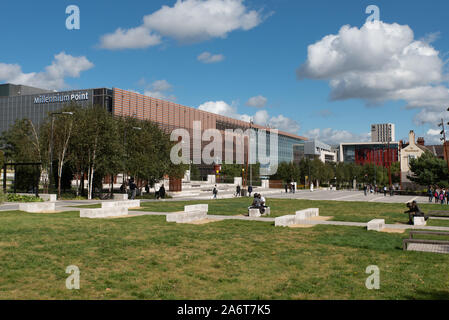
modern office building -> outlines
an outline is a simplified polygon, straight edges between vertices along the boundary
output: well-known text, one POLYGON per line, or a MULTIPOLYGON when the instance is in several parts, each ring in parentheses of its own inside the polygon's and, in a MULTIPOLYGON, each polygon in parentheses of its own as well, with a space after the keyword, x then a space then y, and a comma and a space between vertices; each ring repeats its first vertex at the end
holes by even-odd
POLYGON ((390 123, 386 123, 388 124, 375 124, 371 125, 371 141, 374 142, 391 142, 395 141, 395 125, 390 123))
POLYGON ((344 143, 340 144, 340 162, 354 163, 362 165, 367 164, 375 164, 379 166, 387 166, 391 163, 399 161, 399 143, 397 142, 386 143, 372 142, 364 142, 360 143, 344 143))
MULTIPOLYGON (((172 102, 154 98, 133 92, 116 88, 102 88, 86 89, 56 92, 29 87, 21 85, 3 84, 0 88, 0 132, 7 130, 12 126, 17 119, 28 118, 37 126, 52 112, 56 112, 72 101, 81 107, 96 105, 101 105, 116 116, 128 116, 154 122, 162 128, 166 133, 170 133, 175 129, 181 128, 185 129, 190 133, 191 141, 191 154, 195 153, 193 142, 193 125, 195 120, 200 122, 202 131, 209 129, 218 129, 224 134, 225 129, 240 129, 244 131, 251 128, 256 131, 267 130, 267 149, 269 150, 269 137, 271 129, 239 120, 185 106, 172 102)), ((294 146, 303 144, 308 139, 286 132, 278 131, 278 161, 292 162, 294 158, 294 146)), ((202 174, 214 172, 210 165, 199 165, 202 174)), ((202 142, 202 148, 210 142, 202 142)), ((247 159, 247 145, 245 151, 245 159, 247 159)), ((221 160, 225 159, 224 154, 221 160)))
POLYGON ((317 158, 325 163, 337 162, 337 154, 333 151, 331 146, 317 140, 310 141, 306 141, 304 145, 304 158, 312 160, 317 158))

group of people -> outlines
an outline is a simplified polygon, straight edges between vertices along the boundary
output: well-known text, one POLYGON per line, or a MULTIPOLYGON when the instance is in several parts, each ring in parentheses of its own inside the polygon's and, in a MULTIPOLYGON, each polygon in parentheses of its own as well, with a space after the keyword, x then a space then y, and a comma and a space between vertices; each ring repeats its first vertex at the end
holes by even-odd
POLYGON ((446 204, 444 203, 449 204, 449 189, 446 190, 445 188, 440 188, 437 186, 433 187, 429 186, 427 192, 427 193, 429 197, 429 203, 431 203, 435 200, 435 203, 441 203, 441 205, 446 204))
MULTIPOLYGON (((235 197, 241 197, 242 195, 242 190, 239 184, 238 186, 237 184, 236 189, 235 197)), ((248 195, 250 198, 253 191, 253 187, 250 185, 247 190, 248 191, 248 195)))
POLYGON ((296 185, 293 183, 288 184, 286 183, 284 187, 285 191, 285 193, 288 193, 290 190, 290 193, 295 193, 296 185))
POLYGON ((380 186, 374 185, 374 186, 370 184, 364 186, 364 195, 366 196, 369 194, 376 194, 383 193, 385 197, 386 196, 388 192, 390 196, 393 196, 394 194, 394 190, 395 190, 393 186, 390 186, 388 187, 384 185, 383 187, 378 187, 380 186))
POLYGON ((248 208, 251 209, 259 209, 260 213, 263 214, 265 213, 266 203, 265 197, 258 193, 255 193, 254 195, 254 199, 252 205, 248 208))
MULTIPOLYGON (((123 193, 128 193, 128 187, 129 189, 129 195, 131 200, 134 200, 137 194, 138 188, 135 182, 134 178, 130 178, 127 182, 123 182, 121 186, 120 187, 120 191, 123 193)), ((159 190, 155 192, 156 199, 165 198, 166 193, 164 185, 162 184, 159 189, 159 190)), ((150 187, 148 183, 145 185, 145 189, 146 193, 150 193, 150 187)))

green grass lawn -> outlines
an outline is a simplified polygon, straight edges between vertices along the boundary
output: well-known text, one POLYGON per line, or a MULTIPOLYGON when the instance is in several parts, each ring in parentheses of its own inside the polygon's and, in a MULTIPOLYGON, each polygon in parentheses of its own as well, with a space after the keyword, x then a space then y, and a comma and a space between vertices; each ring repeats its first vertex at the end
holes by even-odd
MULTIPOLYGON (((306 229, 275 228, 272 222, 262 222, 230 220, 201 225, 166 224, 164 216, 146 216, 123 219, 80 219, 77 211, 52 214, 33 214, 16 212, 0 212, 0 299, 449 299, 449 255, 402 251, 402 239, 408 235, 371 232, 355 227, 317 226, 306 229), (81 290, 67 290, 65 268, 70 265, 77 265, 81 273, 81 290), (380 267, 380 290, 369 290, 365 288, 366 269, 370 264, 380 267)), ((404 221, 404 205, 365 204, 361 203, 268 199, 275 215, 290 214, 302 208, 319 207, 322 215, 333 215, 338 220, 367 221, 372 216, 404 221)), ((189 202, 190 203, 210 203, 210 214, 237 214, 231 210, 247 204, 248 199, 225 200, 189 202)), ((147 211, 181 211, 185 203, 177 202, 143 203, 147 211)))
MULTIPOLYGON (((268 198, 267 202, 271 209, 271 217, 276 217, 291 214, 295 214, 296 211, 309 208, 320 208, 320 216, 332 216, 334 221, 368 222, 373 219, 385 219, 387 224, 404 223, 408 221, 408 215, 403 212, 407 210, 405 204, 395 203, 391 204, 381 203, 330 201, 279 199, 274 199, 268 198)), ((252 200, 249 198, 235 198, 231 199, 207 200, 190 201, 142 202, 140 211, 167 212, 183 211, 185 205, 205 203, 209 204, 209 214, 220 215, 240 215, 247 214, 247 207, 251 205, 252 200)), ((432 210, 449 210, 449 206, 442 206, 438 204, 423 204, 419 207, 425 212, 432 210)), ((430 220, 427 225, 442 226, 449 226, 449 221, 434 220, 430 220)))

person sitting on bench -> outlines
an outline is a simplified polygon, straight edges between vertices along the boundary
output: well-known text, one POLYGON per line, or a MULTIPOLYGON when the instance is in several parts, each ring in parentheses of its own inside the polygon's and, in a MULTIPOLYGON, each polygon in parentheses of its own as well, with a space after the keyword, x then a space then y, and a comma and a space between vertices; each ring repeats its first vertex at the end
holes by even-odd
MULTIPOLYGON (((262 203, 262 199, 260 194, 256 193, 254 195, 254 199, 252 205, 248 208, 251 209, 259 209, 260 213, 263 214, 264 214, 265 210, 265 205, 264 207, 265 202, 263 201, 262 203)), ((265 200, 264 197, 263 199, 265 200)))
POLYGON ((407 203, 407 208, 408 206, 409 210, 404 212, 409 214, 409 220, 408 224, 413 225, 414 223, 413 218, 416 217, 424 217, 427 222, 428 218, 422 211, 421 211, 416 202, 417 201, 415 201, 407 203))

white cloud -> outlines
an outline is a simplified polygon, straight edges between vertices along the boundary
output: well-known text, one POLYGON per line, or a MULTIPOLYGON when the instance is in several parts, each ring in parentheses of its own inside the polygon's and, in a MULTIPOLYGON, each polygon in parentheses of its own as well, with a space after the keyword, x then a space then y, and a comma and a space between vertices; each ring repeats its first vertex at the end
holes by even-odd
POLYGON ((428 145, 441 145, 442 143, 442 141, 440 140, 442 137, 441 133, 441 129, 429 129, 426 134, 424 138, 425 138, 425 144, 428 145))
POLYGON ((159 99, 174 101, 176 100, 176 97, 167 93, 172 90, 173 87, 168 81, 164 80, 157 80, 153 82, 150 84, 146 84, 145 80, 143 79, 139 82, 145 86, 144 93, 144 95, 159 99))
POLYGON ((299 124, 295 121, 282 115, 279 115, 271 118, 266 110, 260 110, 254 114, 253 118, 252 116, 245 114, 239 114, 236 107, 234 105, 230 105, 223 101, 209 101, 199 106, 198 109, 209 112, 237 119, 248 122, 253 119, 254 123, 262 126, 266 126, 283 131, 292 133, 297 134, 300 128, 299 124))
POLYGON ((264 108, 267 102, 267 98, 263 96, 259 95, 260 96, 256 96, 249 99, 246 104, 248 106, 259 108, 264 108))
POLYGON ((211 101, 201 104, 197 109, 217 114, 228 117, 234 118, 240 120, 249 122, 250 120, 250 116, 245 114, 241 115, 242 114, 238 114, 237 109, 234 105, 230 105, 223 101, 211 101))
POLYGON ((322 129, 318 128, 306 131, 305 136, 312 140, 317 140, 321 141, 330 145, 337 145, 341 143, 362 142, 369 142, 371 139, 371 133, 355 134, 345 130, 338 130, 330 128, 322 129))
POLYGON ((262 19, 259 12, 253 10, 249 11, 245 6, 242 0, 178 0, 173 7, 165 6, 153 13, 144 17, 144 25, 149 29, 158 31, 161 34, 175 39, 181 42, 196 42, 213 38, 226 37, 228 33, 239 29, 244 30, 249 30, 255 27, 261 23, 262 19))
POLYGON ((82 72, 91 69, 94 65, 84 56, 75 57, 67 54, 64 52, 55 55, 51 65, 47 66, 43 72, 24 73, 19 65, 15 64, 8 64, 0 63, 0 82, 4 82, 27 85, 52 90, 67 88, 68 86, 65 82, 65 78, 69 77, 74 78, 78 78, 82 72))
POLYGON ((416 116, 415 121, 420 122, 434 122, 436 113, 440 112, 449 101, 449 89, 442 83, 448 78, 443 72, 444 63, 439 56, 439 52, 429 44, 435 39, 435 35, 431 35, 421 41, 414 39, 414 34, 410 26, 378 22, 374 24, 368 23, 360 28, 347 26, 343 26, 337 35, 329 35, 308 47, 308 59, 297 71, 298 80, 306 78, 328 80, 331 88, 331 95, 332 100, 362 99, 369 105, 375 105, 390 100, 405 100, 408 108, 419 108, 425 110, 416 116))
POLYGON ((158 10, 148 15, 143 18, 144 23, 137 27, 126 30, 119 28, 114 33, 105 35, 100 39, 101 47, 108 49, 143 48, 159 44, 162 36, 172 38, 180 42, 187 43, 191 43, 198 42, 214 38, 225 38, 231 31, 242 30, 247 31, 259 25, 264 20, 260 12, 254 10, 250 10, 243 4, 244 0, 177 0, 173 7, 164 5, 158 10))
POLYGON ((198 61, 202 62, 207 64, 220 62, 224 60, 224 55, 220 54, 212 54, 208 52, 204 52, 197 57, 198 61))
POLYGON ((102 36, 100 42, 100 47, 107 49, 113 50, 128 49, 135 49, 146 48, 150 46, 154 46, 161 43, 161 39, 160 35, 154 34, 148 29, 142 26, 125 30, 119 28, 113 33, 107 34, 102 36))

